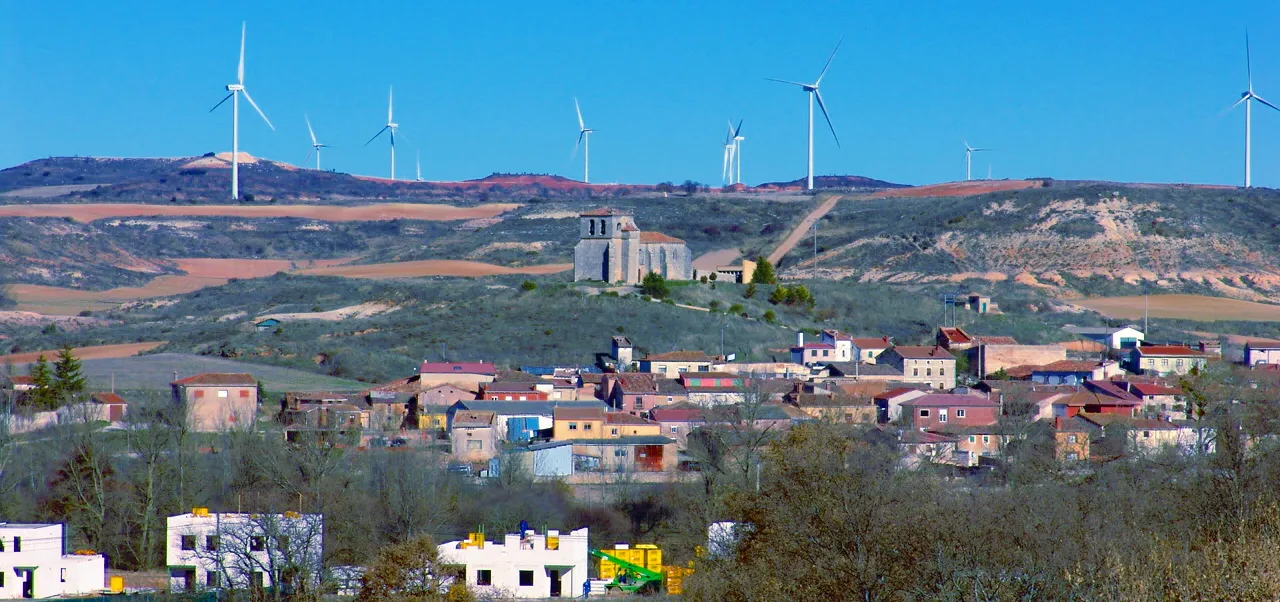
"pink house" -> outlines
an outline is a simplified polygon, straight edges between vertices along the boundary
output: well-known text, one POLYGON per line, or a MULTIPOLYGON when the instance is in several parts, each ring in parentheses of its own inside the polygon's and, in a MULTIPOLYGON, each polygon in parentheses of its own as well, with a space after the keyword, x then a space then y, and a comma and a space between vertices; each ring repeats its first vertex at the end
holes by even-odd
POLYGON ((908 400, 901 403, 902 418, 906 424, 921 429, 943 430, 949 427, 989 426, 996 423, 999 417, 999 404, 981 396, 965 394, 950 394, 934 393, 908 400))
POLYGON ((602 388, 604 399, 609 406, 615 410, 637 415, 667 403, 667 395, 659 391, 656 380, 659 376, 647 373, 625 373, 621 374, 606 374, 602 381, 602 388))

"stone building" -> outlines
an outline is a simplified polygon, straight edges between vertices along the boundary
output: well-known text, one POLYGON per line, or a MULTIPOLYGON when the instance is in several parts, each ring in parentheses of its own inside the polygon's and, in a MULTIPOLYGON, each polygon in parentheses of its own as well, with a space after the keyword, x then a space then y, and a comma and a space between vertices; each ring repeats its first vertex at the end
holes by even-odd
POLYGON ((612 283, 638 284, 648 272, 656 272, 670 280, 688 280, 693 278, 692 258, 689 249, 683 240, 654 232, 641 232, 631 216, 614 209, 600 208, 580 214, 580 240, 575 247, 574 281, 599 280, 612 283))

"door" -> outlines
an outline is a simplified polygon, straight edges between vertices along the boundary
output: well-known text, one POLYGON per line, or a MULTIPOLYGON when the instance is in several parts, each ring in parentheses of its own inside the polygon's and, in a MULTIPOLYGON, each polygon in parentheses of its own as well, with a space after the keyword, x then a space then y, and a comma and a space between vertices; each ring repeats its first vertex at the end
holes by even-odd
POLYGON ((22 597, 25 599, 34 599, 35 579, 35 569, 25 569, 25 578, 23 582, 22 593, 22 597))
POLYGON ((547 571, 550 581, 550 597, 556 598, 562 596, 561 575, 559 569, 552 569, 548 568, 547 571))

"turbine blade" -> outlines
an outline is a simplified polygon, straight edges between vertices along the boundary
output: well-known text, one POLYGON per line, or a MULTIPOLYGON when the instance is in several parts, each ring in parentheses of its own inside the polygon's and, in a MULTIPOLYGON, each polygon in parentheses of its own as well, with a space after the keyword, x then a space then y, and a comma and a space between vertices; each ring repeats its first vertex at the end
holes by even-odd
POLYGON ((305 119, 313 146, 318 146, 318 143, 312 127, 309 121, 309 117, 304 112, 304 119, 305 119))
POLYGON ((1280 108, 1275 105, 1256 95, 1253 95, 1253 98, 1264 105, 1280 112, 1280 108))
POLYGON ((384 132, 391 128, 390 126, 385 126, 381 129, 363 145, 366 146, 376 139, 384 132))
POLYGON ((308 152, 302 163, 300 165, 306 166, 305 165, 316 151, 316 149, 312 149, 314 150, 308 152))
POLYGON ((833 135, 838 147, 841 147, 839 140, 829 116, 829 114, 826 108, 819 91, 815 90, 813 92, 816 97, 818 103, 833 135))
POLYGON ((237 75, 239 84, 243 85, 244 79, 244 66, 245 44, 246 23, 242 20, 242 33, 240 49, 239 62, 237 75))
POLYGON ((807 84, 797 82, 772 78, 763 78, 770 81, 788 84, 794 85, 804 88, 807 84))
POLYGON ((1246 30, 1246 61, 1248 81, 1248 89, 1252 92, 1251 65, 1251 56, 1248 30, 1246 30))
POLYGON ((247 100, 265 121, 273 131, 275 130, 274 126, 266 116, 264 112, 254 102, 246 88, 241 90, 247 100))
POLYGON ((393 123, 393 86, 389 86, 389 94, 388 117, 388 124, 393 123))
POLYGON ((580 128, 580 131, 586 129, 585 125, 580 108, 580 106, 577 98, 575 96, 574 101, 575 105, 575 109, 580 128))
POLYGON ((841 38, 830 55, 822 71, 818 77, 814 85, 816 86, 820 84, 837 52, 844 38, 841 38))
POLYGON ((723 159, 722 164, 722 181, 727 179, 728 167, 730 163, 730 147, 726 145, 724 149, 723 159))
POLYGON ((407 136, 406 136, 401 132, 399 131, 399 127, 394 127, 396 128, 392 128, 392 134, 401 138, 403 142, 408 142, 407 136))
POLYGON ((1238 106, 1245 101, 1251 96, 1248 94, 1244 95, 1239 99, 1235 102, 1222 111, 1223 114, 1238 106))
POLYGON ((742 128, 743 123, 743 119, 740 119, 738 125, 734 130, 734 136, 735 138, 739 136, 742 128))
POLYGON ((223 104, 233 96, 236 92, 232 92, 226 96, 218 103, 212 108, 211 108, 209 112, 213 112, 215 110, 223 104))

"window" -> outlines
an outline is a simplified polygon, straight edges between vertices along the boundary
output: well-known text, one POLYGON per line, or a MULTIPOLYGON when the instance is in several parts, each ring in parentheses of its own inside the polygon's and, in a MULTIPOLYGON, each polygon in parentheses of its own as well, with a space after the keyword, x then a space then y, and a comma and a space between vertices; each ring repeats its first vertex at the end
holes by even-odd
POLYGON ((578 430, 578 424, 575 422, 570 422, 568 425, 568 430, 572 431, 577 430, 578 430))
POLYGON ((956 409, 956 417, 960 418, 964 418, 966 415, 966 410, 962 409, 958 409, 957 411, 956 409))
POLYGON ((209 571, 206 576, 206 586, 210 588, 215 588, 220 586, 220 573, 213 571, 209 571))
POLYGON ((1143 437, 1146 438, 1150 438, 1151 436, 1151 432, 1149 431, 1143 431, 1143 437))
POLYGON ((483 450, 484 448, 482 440, 477 440, 473 439, 466 442, 466 450, 483 450))
POLYGON ((195 550, 196 544, 196 536, 192 535, 182 535, 180 538, 180 550, 189 551, 195 550))
POLYGON ((239 392, 239 396, 242 398, 248 398, 250 395, 250 391, 247 389, 241 389, 239 392))
POLYGON ((225 398, 229 397, 229 391, 227 390, 218 390, 217 393, 217 397, 220 398, 225 398))
POLYGON ((938 414, 938 418, 939 422, 945 423, 948 419, 948 415, 946 410, 940 410, 938 414))
POLYGON ((1077 444, 1078 442, 1078 436, 1073 434, 1067 437, 1067 440, 1068 444, 1077 444))
POLYGON ((945 376, 945 368, 939 368, 939 376, 945 376))
POLYGON ((64 566, 63 568, 60 568, 60 581, 64 583, 66 582, 67 578, 67 570, 64 566))
POLYGON ((4 575, 5 575, 4 571, 0 571, 0 587, 4 587, 4 575))
POLYGON ((674 434, 679 432, 679 427, 677 426, 670 426, 669 428, 669 432, 674 434))
POLYGON ((197 389, 199 390, 194 391, 194 398, 203 398, 205 393, 203 390, 197 389))
POLYGON ((976 436, 971 435, 970 437, 969 435, 969 442, 972 443, 976 443, 976 436))
POLYGON ((1184 364, 1184 360, 1182 359, 1177 359, 1176 361, 1176 365, 1178 368, 1182 368, 1184 364))
POLYGON ((619 432, 620 431, 616 428, 611 428, 611 435, 614 436, 618 436, 619 432))
POLYGON ((1079 454, 1076 452, 1068 452, 1066 455, 1066 460, 1069 461, 1074 462, 1079 460, 1079 454))
POLYGON ((262 536, 253 536, 250 540, 250 551, 265 551, 266 547, 266 538, 262 536))
POLYGON ((210 551, 217 551, 219 546, 220 540, 219 536, 206 536, 206 549, 210 551))
POLYGON ((932 368, 926 368, 926 376, 932 376, 932 368))
POLYGON ((912 376, 919 376, 919 372, 918 368, 913 368, 912 372, 913 372, 912 376))
POLYGON ((639 410, 644 409, 645 403, 643 399, 637 398, 634 402, 635 409, 639 410))
POLYGON ((1161 361, 1161 366, 1163 367, 1168 365, 1168 359, 1166 358, 1162 358, 1161 361))
POLYGON ((511 395, 506 395, 505 397, 504 395, 504 400, 509 401, 513 400, 511 395))
POLYGON ((593 425, 590 423, 584 423, 583 428, 584 431, 590 431, 593 429, 593 425))
POLYGON ((921 409, 923 410, 919 410, 919 417, 924 418, 926 418, 930 416, 930 411, 926 409, 921 409))
POLYGON ((21 552, 21 537, 14 536, 13 552, 21 552))
POLYGON ((277 536, 276 539, 277 544, 277 548, 281 550, 288 550, 289 544, 289 536, 277 536))
POLYGON ((492 577, 491 570, 486 569, 482 569, 476 571, 476 584, 480 586, 488 586, 492 585, 492 577))
POLYGON ((529 587, 534 585, 534 572, 531 570, 521 570, 519 573, 519 585, 522 587, 529 587))
POLYGON ((674 397, 672 396, 668 396, 667 398, 667 402, 669 403, 673 403, 674 401, 674 397))
POLYGON ((625 449, 618 449, 614 450, 614 456, 619 458, 628 456, 627 455, 627 450, 625 449))
POLYGON ((822 353, 822 357, 828 357, 829 355, 829 350, 823 350, 822 353))
POLYGON ((990 443, 990 437, 986 435, 984 435, 983 438, 983 443, 985 444, 990 443))

